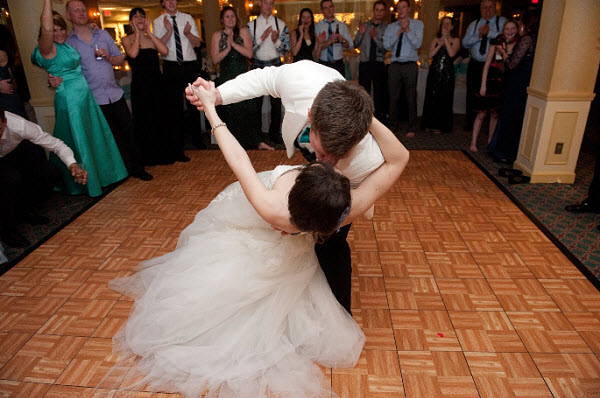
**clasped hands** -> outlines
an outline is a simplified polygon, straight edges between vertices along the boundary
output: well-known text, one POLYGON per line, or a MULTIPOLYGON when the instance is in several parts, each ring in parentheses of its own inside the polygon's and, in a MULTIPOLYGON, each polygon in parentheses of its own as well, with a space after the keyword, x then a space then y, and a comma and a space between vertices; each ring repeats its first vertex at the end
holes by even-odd
POLYGON ((214 82, 205 80, 199 77, 196 81, 191 84, 185 89, 186 98, 202 112, 207 107, 213 107, 222 104, 222 99, 219 91, 215 86, 214 82))

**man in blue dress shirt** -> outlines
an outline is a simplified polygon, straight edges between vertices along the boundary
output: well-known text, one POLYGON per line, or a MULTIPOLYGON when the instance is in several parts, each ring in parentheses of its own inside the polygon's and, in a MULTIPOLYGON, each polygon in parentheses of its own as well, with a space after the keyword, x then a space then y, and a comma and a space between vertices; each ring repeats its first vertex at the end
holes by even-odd
POLYGON ((469 130, 472 129, 475 114, 472 109, 472 102, 475 95, 480 90, 482 73, 491 39, 496 38, 502 31, 506 18, 497 16, 496 13, 496 0, 482 0, 480 5, 481 17, 470 24, 462 41, 463 46, 470 50, 470 60, 467 71, 467 89, 466 104, 467 120, 465 128, 469 130))
POLYGON ((400 0, 397 5, 398 20, 387 27, 383 37, 383 44, 386 49, 391 51, 390 65, 388 73, 388 84, 390 104, 390 128, 394 133, 399 134, 399 112, 398 108, 401 94, 404 94, 408 107, 408 127, 405 137, 414 138, 417 125, 417 88, 418 68, 417 64, 418 56, 417 50, 421 47, 423 38, 423 22, 410 17, 411 12, 409 0, 400 0))

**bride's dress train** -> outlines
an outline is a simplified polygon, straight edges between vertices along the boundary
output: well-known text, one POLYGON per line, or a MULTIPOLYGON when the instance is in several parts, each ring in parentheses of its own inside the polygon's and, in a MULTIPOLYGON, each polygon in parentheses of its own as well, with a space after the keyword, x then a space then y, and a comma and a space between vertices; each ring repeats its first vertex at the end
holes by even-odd
MULTIPOLYGON (((314 362, 327 367, 354 367, 364 345, 364 335, 352 318, 335 299, 319 266, 314 250, 314 241, 310 235, 284 236, 274 230, 255 212, 245 197, 239 183, 234 183, 221 192, 213 202, 196 216, 195 221, 181 233, 176 251, 142 263, 140 271, 131 277, 111 281, 109 287, 135 298, 135 304, 127 323, 114 338, 115 350, 126 357, 139 356, 136 371, 144 376, 138 385, 149 384, 152 389, 179 392, 191 397, 203 396, 225 398, 291 397, 321 397, 323 392, 323 374, 314 362)), ((260 173, 260 178, 269 188, 282 173, 294 167, 280 166, 273 171, 260 173)))

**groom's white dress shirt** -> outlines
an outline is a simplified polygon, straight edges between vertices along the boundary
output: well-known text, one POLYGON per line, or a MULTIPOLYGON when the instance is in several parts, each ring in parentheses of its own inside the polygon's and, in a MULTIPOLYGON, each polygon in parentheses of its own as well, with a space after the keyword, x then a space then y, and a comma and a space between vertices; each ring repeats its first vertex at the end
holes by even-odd
MULTIPOLYGON (((261 69, 256 69, 240 75, 218 87, 224 105, 230 104, 265 95, 281 98, 285 111, 282 127, 282 134, 288 158, 291 158, 296 150, 294 143, 298 136, 308 124, 308 112, 317 94, 326 83, 337 80, 345 80, 340 74, 333 69, 311 61, 305 60, 276 67, 268 67, 261 69)), ((365 178, 383 164, 384 158, 376 141, 369 132, 352 151, 348 157, 340 160, 336 166, 351 182, 353 188, 357 187, 365 178)))

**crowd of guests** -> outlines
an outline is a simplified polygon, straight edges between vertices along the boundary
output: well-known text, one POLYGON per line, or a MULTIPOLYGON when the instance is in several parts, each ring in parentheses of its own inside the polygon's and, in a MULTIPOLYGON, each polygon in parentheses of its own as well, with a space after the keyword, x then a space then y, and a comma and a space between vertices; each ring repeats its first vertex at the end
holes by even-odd
MULTIPOLYGON (((165 12, 151 23, 142 7, 132 9, 129 16, 132 32, 121 41, 132 72, 130 111, 121 88, 116 81, 112 67, 123 65, 125 58, 109 34, 89 23, 87 6, 82 0, 68 0, 65 18, 73 24, 70 33, 62 16, 52 11, 51 0, 44 0, 38 44, 31 57, 31 62, 48 71, 48 85, 55 89, 55 124, 53 137, 72 152, 72 158, 51 149, 50 162, 62 178, 49 178, 69 194, 101 195, 108 186, 130 176, 147 181, 153 179, 144 166, 190 161, 183 151, 186 122, 190 124, 194 145, 203 149, 198 110, 188 102, 184 119, 184 88, 196 79, 200 70, 195 49, 201 45, 201 39, 193 18, 177 9, 178 0, 160 0, 165 12)), ((221 29, 211 36, 209 49, 214 66, 219 65, 218 86, 251 69, 282 65, 282 58, 291 51, 294 62, 305 60, 316 61, 346 75, 343 52, 354 47, 360 50, 359 84, 374 96, 375 117, 387 123, 397 136, 414 137, 417 132, 417 107, 418 51, 423 43, 423 22, 413 18, 409 0, 399 0, 396 6, 397 18, 392 24, 387 22, 385 1, 374 1, 372 18, 360 23, 353 38, 346 23, 336 17, 333 0, 321 0, 322 21, 315 23, 311 8, 300 10, 297 26, 290 32, 284 21, 273 15, 274 0, 261 0, 259 16, 242 28, 234 7, 224 6, 220 13, 221 29), (402 113, 408 115, 408 126, 400 132, 402 113)), ((472 151, 477 151, 477 141, 484 118, 489 114, 488 150, 498 161, 510 163, 516 158, 535 46, 537 20, 526 15, 516 21, 497 16, 495 0, 481 0, 481 17, 470 24, 462 41, 463 47, 470 51, 467 78, 467 116, 473 127, 472 151)), ((441 19, 438 33, 428 47, 431 58, 421 128, 435 133, 450 132, 453 126, 454 62, 461 44, 454 32, 453 20, 448 17, 441 19)), ((271 110, 268 141, 262 138, 261 130, 263 99, 248 96, 245 101, 219 107, 223 120, 245 149, 274 150, 273 146, 282 143, 281 126, 282 105, 280 98, 270 97, 271 110)), ((15 57, 5 33, 0 29, 0 103, 10 126, 12 118, 26 118, 22 102, 14 91, 9 71, 15 57)), ((23 147, 29 145, 25 137, 9 150, 0 146, 0 180, 8 167, 14 172, 23 147)), ((2 238, 16 247, 27 243, 16 234, 17 216, 2 227, 2 238)), ((20 203, 19 195, 32 197, 28 189, 10 199, 13 207, 20 203)))

